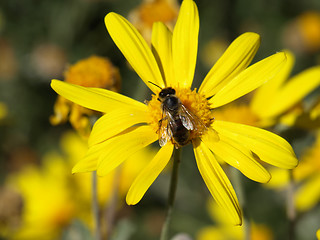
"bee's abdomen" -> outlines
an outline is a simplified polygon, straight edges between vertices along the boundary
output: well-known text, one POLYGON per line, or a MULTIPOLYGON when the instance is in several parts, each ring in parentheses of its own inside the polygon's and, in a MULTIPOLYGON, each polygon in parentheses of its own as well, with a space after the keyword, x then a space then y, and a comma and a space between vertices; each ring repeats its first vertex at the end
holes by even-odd
POLYGON ((171 125, 171 129, 173 136, 174 141, 180 146, 178 147, 186 145, 189 141, 190 133, 190 131, 184 127, 180 118, 179 118, 175 120, 175 124, 173 124, 171 125))

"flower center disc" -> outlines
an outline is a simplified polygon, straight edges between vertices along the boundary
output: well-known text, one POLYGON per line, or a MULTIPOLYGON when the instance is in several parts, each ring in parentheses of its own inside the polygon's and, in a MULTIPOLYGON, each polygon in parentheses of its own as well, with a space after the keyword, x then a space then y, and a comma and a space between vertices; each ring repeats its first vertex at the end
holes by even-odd
MULTIPOLYGON (((196 138, 201 136, 205 132, 207 128, 209 128, 214 119, 212 113, 210 109, 210 105, 208 101, 205 96, 201 94, 196 92, 196 88, 192 91, 189 89, 181 89, 175 88, 176 95, 180 100, 182 104, 186 107, 188 111, 192 113, 191 121, 196 125, 193 126, 193 130, 190 130, 190 135, 189 140, 191 141, 196 138)), ((152 99, 147 103, 149 108, 150 114, 150 120, 149 124, 154 128, 155 132, 159 133, 159 122, 162 121, 162 124, 168 124, 168 120, 164 118, 166 117, 162 110, 162 103, 158 99, 158 95, 152 95, 152 99)), ((177 145, 173 138, 171 140, 173 144, 177 145)))

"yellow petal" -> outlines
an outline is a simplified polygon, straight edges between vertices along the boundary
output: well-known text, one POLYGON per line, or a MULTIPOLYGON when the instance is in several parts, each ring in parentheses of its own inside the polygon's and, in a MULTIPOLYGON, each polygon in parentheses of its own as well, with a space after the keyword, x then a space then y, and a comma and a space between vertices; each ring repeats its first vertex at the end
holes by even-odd
POLYGON ((313 175, 318 173, 319 170, 317 166, 317 162, 319 157, 318 148, 319 150, 319 144, 315 144, 315 145, 305 151, 303 155, 301 156, 301 160, 299 163, 298 167, 294 169, 293 174, 295 182, 296 181, 303 181, 309 177, 313 175))
POLYGON ((173 144, 169 143, 168 143, 160 149, 156 155, 137 177, 132 184, 128 192, 126 199, 127 204, 132 205, 134 205, 138 203, 144 195, 145 193, 161 172, 165 167, 169 161, 171 157, 173 150, 173 144))
POLYGON ((264 183, 268 182, 271 178, 270 173, 260 164, 255 160, 250 150, 242 145, 234 141, 223 133, 219 134, 220 141, 214 141, 208 142, 203 139, 204 144, 218 157, 222 159, 230 165, 240 170, 244 175, 253 180, 259 182, 264 183))
POLYGON ((97 169, 97 164, 98 156, 95 156, 91 155, 91 156, 87 158, 87 157, 79 161, 72 169, 72 174, 77 173, 87 172, 96 171, 97 169))
POLYGON ((316 66, 318 67, 313 67, 306 70, 288 80, 287 84, 286 84, 281 88, 279 90, 275 95, 267 99, 267 103, 269 99, 269 105, 264 110, 260 110, 260 116, 263 118, 274 117, 288 110, 304 98, 308 94, 320 85, 320 66, 316 66))
POLYGON ((213 108, 221 106, 226 104, 252 91, 273 77, 274 77, 285 63, 286 57, 284 53, 278 53, 256 63, 240 73, 240 74, 236 76, 226 85, 217 93, 209 100, 213 108))
POLYGON ((213 124, 215 130, 220 134, 227 136, 242 145, 249 149, 257 155, 258 155, 261 160, 270 164, 278 167, 287 169, 291 169, 297 166, 298 161, 294 153, 292 148, 288 142, 279 136, 275 134, 265 130, 258 128, 246 125, 235 123, 215 120, 213 124))
POLYGON ((90 88, 90 91, 94 92, 94 93, 102 95, 108 98, 113 101, 112 104, 117 106, 118 107, 113 107, 113 109, 118 109, 119 107, 123 108, 125 107, 129 108, 133 108, 142 111, 147 111, 147 105, 143 103, 131 98, 121 94, 115 92, 100 88, 90 88))
POLYGON ((154 57, 148 45, 141 35, 131 23, 121 16, 113 12, 106 15, 105 19, 105 23, 108 31, 111 37, 119 49, 123 54, 133 68, 140 77, 151 90, 155 93, 159 92, 159 89, 155 86, 149 83, 149 81, 163 88, 165 87, 164 82, 161 75, 160 70, 154 57))
POLYGON ((203 93, 206 97, 210 97, 217 93, 220 90, 236 76, 245 69, 250 64, 258 49, 260 45, 260 37, 257 33, 248 32, 243 34, 233 41, 225 52, 219 59, 211 69, 203 81, 200 87, 199 92, 203 93))
POLYGON ((106 141, 104 148, 104 153, 99 157, 98 161, 98 165, 97 174, 100 176, 104 176, 119 165, 129 157, 136 152, 154 142, 158 139, 158 135, 154 131, 149 125, 144 125, 146 126, 133 127, 129 129, 117 136, 106 141))
POLYGON ((272 188, 280 188, 284 189, 288 184, 290 180, 290 170, 282 169, 273 167, 273 168, 270 169, 270 172, 272 176, 271 180, 265 185, 265 187, 272 188))
POLYGON ((201 137, 201 140, 208 142, 216 142, 220 140, 220 138, 218 132, 211 127, 210 127, 206 130, 205 135, 204 133, 201 137))
POLYGON ((199 19, 198 10, 196 4, 191 0, 184 0, 182 3, 177 21, 173 33, 172 45, 173 63, 174 69, 175 81, 178 82, 180 87, 185 88, 190 88, 194 77, 194 73, 196 64, 198 44, 199 23, 199 19))
POLYGON ((103 154, 105 149, 108 144, 108 141, 106 141, 92 146, 90 147, 89 148, 86 154, 83 159, 82 159, 73 167, 72 172, 73 174, 76 173, 93 171, 97 170, 98 161, 99 157, 103 154))
POLYGON ((172 54, 172 34, 170 30, 168 29, 166 25, 161 22, 157 22, 153 24, 152 35, 152 50, 155 57, 157 61, 164 79, 165 79, 165 86, 177 86, 174 83, 172 54))
POLYGON ((313 121, 314 120, 320 116, 320 102, 318 98, 318 102, 315 103, 312 107, 310 111, 310 117, 313 121))
POLYGON ((320 175, 318 174, 314 176, 299 189, 296 193, 295 199, 296 207, 301 211, 307 211, 307 210, 312 208, 313 207, 318 203, 319 203, 320 195, 320 175))
POLYGON ((225 239, 225 232, 220 229, 219 227, 208 226, 200 229, 196 236, 196 239, 199 240, 206 240, 217 239, 221 239, 219 240, 225 239))
POLYGON ((142 123, 146 123, 148 118, 148 113, 145 111, 137 111, 139 110, 132 111, 128 111, 128 109, 124 109, 120 108, 121 109, 114 110, 110 113, 106 114, 97 120, 94 125, 88 141, 89 147, 93 145, 101 142, 106 140, 111 137, 136 124, 142 123))
POLYGON ((287 60, 285 64, 275 76, 275 77, 271 79, 265 84, 258 88, 254 94, 250 102, 250 107, 255 114, 259 116, 262 116, 265 110, 266 109, 270 107, 270 102, 276 94, 276 93, 280 88, 283 83, 288 79, 292 70, 295 60, 295 58, 293 54, 289 51, 285 51, 286 56, 287 60))
POLYGON ((109 112, 115 109, 122 108, 132 108, 137 109, 143 111, 147 111, 147 106, 144 104, 135 100, 115 92, 104 89, 96 88, 90 88, 72 84, 57 80, 52 80, 51 86, 58 94, 75 103, 87 108, 92 109, 96 111, 103 112, 109 112))
POLYGON ((216 202, 212 199, 209 199, 209 201, 207 201, 207 208, 209 215, 211 218, 215 223, 215 225, 220 231, 221 236, 216 239, 217 238, 210 238, 206 240, 225 240, 230 239, 237 240, 244 239, 244 228, 247 226, 240 226, 242 227, 232 225, 229 220, 225 213, 224 209, 220 208, 216 202))
POLYGON ((242 225, 242 220, 241 211, 239 205, 235 192, 229 180, 218 163, 211 151, 199 140, 194 142, 194 151, 198 167, 201 174, 211 194, 214 198, 220 207, 222 207, 226 213, 231 219, 234 225, 242 225))
MULTIPOLYGON (((115 140, 110 143, 110 139, 106 141, 90 146, 84 158, 75 165, 72 170, 72 173, 86 172, 91 171, 97 170, 98 163, 98 159, 102 156, 108 152, 108 148, 112 147, 112 143, 117 144, 121 143, 121 139, 118 138, 122 136, 123 135, 119 135, 113 138, 119 140, 115 140)), ((137 127, 132 127, 128 129, 127 129, 120 134, 133 134, 138 132, 137 127)), ((144 131, 144 129, 148 126, 144 126, 140 131, 144 131)))

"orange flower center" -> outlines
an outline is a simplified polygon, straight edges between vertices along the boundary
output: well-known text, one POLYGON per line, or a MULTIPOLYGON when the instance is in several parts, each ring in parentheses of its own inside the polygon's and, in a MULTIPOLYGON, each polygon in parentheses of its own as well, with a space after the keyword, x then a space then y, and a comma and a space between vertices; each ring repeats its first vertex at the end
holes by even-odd
POLYGON ((65 81, 71 83, 87 87, 96 87, 108 89, 114 91, 118 91, 120 87, 120 75, 118 69, 112 65, 112 64, 107 58, 96 56, 91 56, 91 57, 79 61, 75 64, 70 66, 64 73, 65 77, 65 81))
POLYGON ((163 22, 167 22, 175 20, 178 14, 177 9, 173 8, 172 4, 165 0, 154 0, 156 1, 146 3, 141 6, 139 10, 141 19, 145 24, 151 28, 154 22, 159 21, 163 22))

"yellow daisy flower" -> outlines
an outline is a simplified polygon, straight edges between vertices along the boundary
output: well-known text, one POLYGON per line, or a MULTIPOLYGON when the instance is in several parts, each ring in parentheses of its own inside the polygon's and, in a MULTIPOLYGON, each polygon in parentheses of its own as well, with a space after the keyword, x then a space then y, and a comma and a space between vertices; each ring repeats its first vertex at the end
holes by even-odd
POLYGON ((320 229, 318 229, 316 233, 317 239, 320 240, 320 229))
POLYGON ((66 165, 63 159, 51 158, 54 156, 47 156, 41 169, 34 165, 30 165, 19 172, 11 175, 6 179, 8 188, 12 189, 21 194, 23 200, 21 220, 21 225, 15 229, 10 229, 10 239, 57 239, 61 234, 63 228, 69 225, 76 212, 75 205, 72 198, 68 184, 65 177, 68 170, 65 166, 66 165))
POLYGON ((107 113, 96 122, 89 139, 89 149, 85 158, 73 167, 73 172, 97 171, 98 175, 105 175, 118 166, 135 152, 160 139, 161 148, 155 156, 135 180, 128 192, 126 200, 128 204, 135 204, 139 202, 147 190, 170 160, 174 147, 179 147, 189 142, 193 144, 195 156, 199 170, 210 192, 217 202, 231 218, 235 225, 242 224, 240 207, 232 185, 216 160, 222 160, 237 168, 248 177, 259 182, 268 182, 270 178, 268 171, 258 162, 258 158, 266 162, 282 168, 294 168, 298 163, 290 144, 280 137, 268 131, 249 126, 222 121, 215 121, 212 109, 222 106, 253 90, 274 76, 284 63, 286 58, 284 53, 278 53, 247 68, 259 47, 260 39, 256 33, 245 33, 234 41, 205 77, 198 91, 190 89, 193 81, 197 55, 199 23, 197 5, 191 0, 183 0, 177 22, 172 33, 163 23, 158 22, 153 25, 152 40, 152 50, 131 23, 117 13, 109 13, 105 18, 107 30, 116 44, 133 68, 154 94, 147 105, 117 93, 102 89, 84 87, 53 80, 51 86, 59 94, 85 107, 107 113), (177 139, 178 132, 169 126, 165 132, 159 131, 159 126, 169 119, 164 117, 163 104, 156 99, 173 96, 179 107, 186 109, 193 117, 177 115, 176 121, 180 121, 180 128, 188 137, 182 145, 177 139), (175 91, 175 95, 166 96, 165 93, 173 94, 175 91), (160 132, 168 136, 159 135, 160 132), (169 138, 171 141, 162 141, 169 138))

